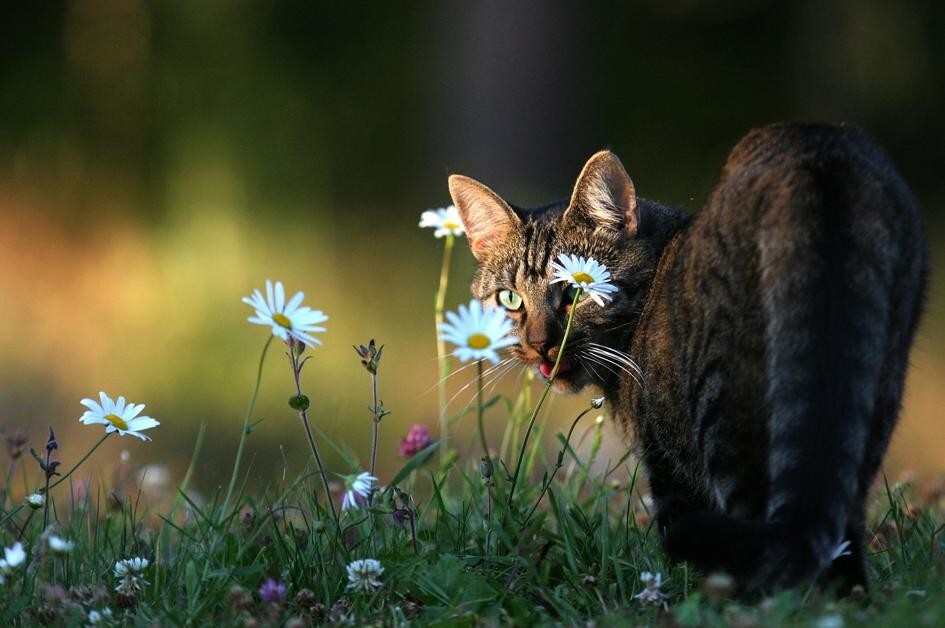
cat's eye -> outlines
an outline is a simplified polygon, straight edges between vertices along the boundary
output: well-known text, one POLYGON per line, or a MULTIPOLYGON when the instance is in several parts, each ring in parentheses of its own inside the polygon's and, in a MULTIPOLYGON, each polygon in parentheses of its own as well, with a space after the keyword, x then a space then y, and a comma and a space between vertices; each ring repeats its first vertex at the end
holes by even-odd
POLYGON ((520 295, 508 289, 499 291, 498 296, 499 303, 509 311, 516 311, 520 309, 523 301, 520 295))

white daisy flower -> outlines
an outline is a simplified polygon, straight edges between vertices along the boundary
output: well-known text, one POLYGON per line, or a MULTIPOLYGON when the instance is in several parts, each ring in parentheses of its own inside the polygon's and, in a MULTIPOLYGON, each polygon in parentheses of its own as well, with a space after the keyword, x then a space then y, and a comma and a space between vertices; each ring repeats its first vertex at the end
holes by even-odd
POLYGON ((347 567, 347 571, 349 583, 346 588, 367 593, 380 589, 383 585, 378 579, 384 570, 380 562, 375 559, 364 559, 352 561, 347 567))
POLYGON ((513 323, 504 310, 493 308, 485 309, 478 300, 471 300, 468 306, 460 305, 457 313, 447 312, 445 316, 448 322, 442 323, 440 329, 442 339, 456 345, 455 355, 458 359, 465 361, 486 359, 496 365, 499 361, 497 350, 513 345, 518 341, 516 337, 509 335, 512 329, 513 323))
POLYGON ((342 506, 342 510, 346 510, 358 507, 365 502, 378 479, 366 472, 355 475, 345 477, 346 490, 343 497, 342 506))
POLYGON ((555 278, 550 283, 566 281, 576 288, 580 288, 592 298, 599 305, 604 306, 603 299, 612 300, 610 293, 617 292, 618 288, 609 282, 611 275, 604 265, 591 258, 573 255, 562 254, 558 256, 559 263, 551 261, 551 267, 554 271, 555 278))
POLYGON ((70 552, 74 549, 74 544, 73 542, 56 535, 50 535, 48 538, 49 549, 54 553, 65 554, 70 552))
POLYGON ((137 404, 127 403, 122 395, 115 402, 104 393, 100 391, 100 403, 87 398, 79 402, 89 409, 78 419, 85 425, 96 424, 106 424, 106 433, 118 432, 122 436, 129 434, 146 441, 152 440, 147 436, 139 432, 161 425, 158 421, 150 417, 137 415, 144 409, 145 404, 137 404))
POLYGON ((662 582, 662 577, 660 573, 653 574, 649 572, 642 572, 639 577, 645 586, 644 590, 634 596, 637 599, 644 605, 659 605, 663 603, 667 597, 660 589, 662 582))
POLYGON ((14 569, 25 562, 27 555, 21 543, 17 542, 11 548, 4 548, 4 558, 0 559, 0 573, 9 574, 14 569))
POLYGON ((34 510, 37 510, 43 507, 45 503, 45 498, 43 494, 35 493, 27 496, 25 500, 30 508, 34 510))
POLYGON ((256 310, 256 315, 248 318, 251 323, 270 326, 273 334, 288 343, 291 338, 312 348, 323 343, 310 334, 316 332, 323 332, 327 329, 318 325, 328 320, 322 311, 300 305, 305 295, 300 291, 286 302, 284 285, 279 281, 274 283, 266 279, 266 299, 257 288, 250 297, 243 297, 242 301, 256 310))
POLYGON ((428 227, 435 228, 434 237, 440 238, 446 235, 452 235, 457 236, 465 234, 465 229, 457 209, 453 204, 447 207, 433 210, 424 211, 421 215, 421 219, 419 226, 423 228, 428 227))

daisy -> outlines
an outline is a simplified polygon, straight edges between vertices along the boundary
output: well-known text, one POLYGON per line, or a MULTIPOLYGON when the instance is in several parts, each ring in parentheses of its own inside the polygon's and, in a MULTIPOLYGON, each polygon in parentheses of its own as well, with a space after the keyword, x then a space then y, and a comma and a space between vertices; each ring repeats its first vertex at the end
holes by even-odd
POLYGON ((364 559, 352 561, 347 567, 347 571, 349 583, 346 588, 367 593, 381 588, 384 585, 378 580, 379 576, 383 573, 384 569, 379 561, 375 559, 364 559))
POLYGON ((645 586, 644 590, 633 597, 640 600, 643 605, 661 605, 667 597, 660 589, 662 582, 662 578, 661 573, 653 574, 649 572, 644 572, 640 574, 641 581, 645 586))
POLYGON ((555 278, 550 283, 565 281, 569 282, 574 288, 580 288, 592 298, 599 305, 604 306, 603 299, 612 300, 610 293, 617 292, 618 288, 610 282, 611 275, 604 265, 591 258, 573 255, 561 254, 557 257, 561 264, 551 261, 551 267, 554 271, 555 278))
POLYGON ((0 559, 0 573, 5 573, 7 574, 20 565, 26 560, 26 553, 21 543, 17 542, 11 548, 4 548, 4 558, 0 559))
POLYGON ((30 508, 34 510, 37 510, 43 507, 45 503, 45 498, 43 494, 35 493, 28 496, 25 500, 30 508))
POLYGON ((152 440, 147 436, 139 432, 161 425, 158 421, 150 417, 137 415, 144 409, 145 404, 137 404, 127 403, 122 395, 115 402, 104 393, 100 392, 100 403, 87 398, 79 402, 89 409, 78 419, 85 425, 96 424, 106 424, 106 433, 109 434, 116 431, 122 436, 129 434, 146 441, 152 440))
POLYGON ((346 510, 357 507, 367 499, 377 480, 377 478, 365 472, 355 475, 345 477, 346 490, 343 497, 342 506, 342 510, 346 510))
POLYGON ((285 291, 282 283, 278 281, 274 283, 266 279, 266 299, 257 288, 250 297, 245 297, 241 300, 256 310, 256 315, 248 318, 251 323, 270 326, 273 334, 288 344, 291 338, 312 348, 323 343, 310 334, 314 332, 325 332, 325 328, 317 325, 328 320, 322 311, 305 306, 300 306, 305 294, 298 292, 286 302, 285 291))
POLYGON ((446 313, 447 322, 441 324, 440 330, 442 339, 456 345, 455 355, 462 361, 486 359, 497 365, 499 361, 497 350, 513 345, 518 341, 516 337, 508 335, 514 325, 504 310, 496 308, 485 309, 479 301, 471 300, 468 306, 460 305, 457 313, 451 312, 446 313))
POLYGON ((443 208, 424 211, 421 215, 421 220, 419 224, 421 228, 430 227, 435 228, 434 237, 440 238, 446 235, 452 235, 457 236, 465 234, 465 229, 457 209, 454 205, 443 208))
POLYGON ((49 548, 53 553, 65 554, 71 552, 74 547, 74 542, 62 538, 56 535, 52 535, 48 537, 49 548))

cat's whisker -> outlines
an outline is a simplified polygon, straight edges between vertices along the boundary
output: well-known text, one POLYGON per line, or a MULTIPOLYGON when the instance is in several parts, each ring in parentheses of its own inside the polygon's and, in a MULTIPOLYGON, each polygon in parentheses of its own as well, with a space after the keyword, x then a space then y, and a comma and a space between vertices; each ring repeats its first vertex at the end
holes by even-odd
POLYGON ((636 373, 625 365, 624 363, 615 359, 609 354, 602 352, 600 352, 592 348, 588 350, 598 359, 607 362, 627 374, 643 388, 643 383, 636 373))
POLYGON ((642 370, 639 366, 628 354, 610 347, 596 343, 590 342, 589 345, 591 349, 597 350, 606 353, 623 362, 638 373, 642 377, 643 375, 642 370))
POLYGON ((445 382, 464 371, 474 366, 475 368, 476 362, 471 362, 464 365, 442 378, 436 383, 421 393, 419 396, 423 396, 428 394, 440 385, 440 383, 445 382))
MULTIPOLYGON (((483 372, 483 381, 497 369, 512 361, 512 358, 508 358, 501 361, 497 364, 490 367, 483 372)), ((447 407, 468 388, 477 382, 478 375, 465 385, 447 401, 446 405, 447 407)), ((471 363, 475 365, 476 361, 471 363)))
POLYGON ((592 363, 600 365, 596 360, 588 356, 584 355, 579 355, 578 358, 582 366, 591 371, 594 377, 596 377, 598 381, 602 383, 606 381, 605 378, 601 377, 600 373, 593 367, 592 363))
MULTIPOLYGON (((593 355, 583 351, 579 358, 606 368, 611 373, 616 376, 620 373, 613 368, 610 364, 593 355)), ((596 370, 592 368, 589 363, 581 362, 590 368, 600 380, 601 382, 605 381, 596 370)))
POLYGON ((516 365, 515 361, 510 360, 504 369, 496 374, 488 386, 488 390, 485 390, 486 386, 484 383, 484 389, 487 394, 491 394, 493 390, 497 387, 500 382, 516 365))

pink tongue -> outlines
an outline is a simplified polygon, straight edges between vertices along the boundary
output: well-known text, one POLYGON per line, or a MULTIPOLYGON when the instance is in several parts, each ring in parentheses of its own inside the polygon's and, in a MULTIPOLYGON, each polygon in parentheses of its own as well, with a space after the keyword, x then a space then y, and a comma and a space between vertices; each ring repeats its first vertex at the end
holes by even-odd
POLYGON ((539 365, 539 370, 542 375, 546 378, 550 378, 552 369, 553 369, 553 364, 544 362, 539 365))

